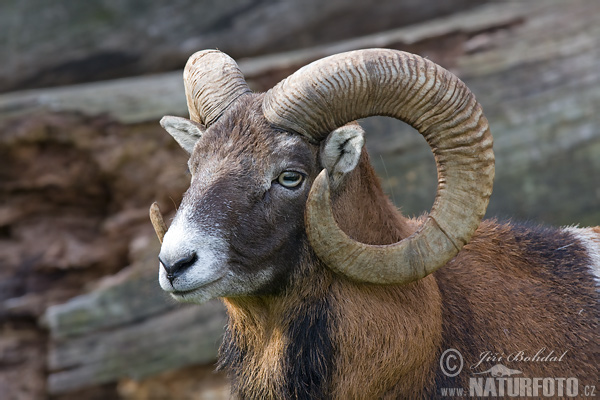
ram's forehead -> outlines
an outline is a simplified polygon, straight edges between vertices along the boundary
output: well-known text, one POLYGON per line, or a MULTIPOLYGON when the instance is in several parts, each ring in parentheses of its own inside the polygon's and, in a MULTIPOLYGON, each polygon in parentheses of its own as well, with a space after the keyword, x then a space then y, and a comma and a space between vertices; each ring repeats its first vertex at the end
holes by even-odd
POLYGON ((257 159, 266 161, 284 158, 299 162, 311 156, 315 149, 311 149, 312 145, 302 136, 288 132, 282 131, 271 126, 262 114, 262 95, 250 95, 240 100, 212 126, 208 129, 195 148, 190 161, 192 165, 208 157, 216 157, 238 163, 251 162, 255 163, 257 159))

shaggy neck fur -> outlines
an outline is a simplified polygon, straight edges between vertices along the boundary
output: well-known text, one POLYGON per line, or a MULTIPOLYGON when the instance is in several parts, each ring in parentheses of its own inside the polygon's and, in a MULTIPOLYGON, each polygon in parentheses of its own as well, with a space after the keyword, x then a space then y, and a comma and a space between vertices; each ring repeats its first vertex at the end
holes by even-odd
MULTIPOLYGON (((424 386, 430 384, 437 349, 441 341, 441 302, 438 288, 432 276, 401 287, 358 284, 333 273, 314 256, 305 237, 301 265, 289 266, 296 272, 284 293, 274 296, 235 298, 224 299, 230 319, 220 354, 220 368, 230 370, 233 392, 240 398, 352 398, 411 397, 419 394, 424 386)), ((340 191, 333 196, 334 212, 341 228, 356 240, 372 244, 389 244, 408 236, 416 227, 400 215, 384 194, 367 156, 364 152, 359 165, 348 177, 340 191)))

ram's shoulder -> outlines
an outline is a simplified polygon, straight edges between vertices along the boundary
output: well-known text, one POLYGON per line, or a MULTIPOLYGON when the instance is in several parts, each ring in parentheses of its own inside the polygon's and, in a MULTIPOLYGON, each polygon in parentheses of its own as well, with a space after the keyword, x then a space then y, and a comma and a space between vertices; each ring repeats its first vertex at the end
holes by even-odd
POLYGON ((494 220, 485 220, 480 226, 470 241, 449 264, 450 270, 478 271, 482 274, 498 274, 509 273, 513 276, 527 275, 545 277, 551 276, 566 278, 579 278, 586 279, 591 273, 598 280, 600 260, 600 227, 585 228, 569 227, 552 227, 529 223, 501 222, 494 220))

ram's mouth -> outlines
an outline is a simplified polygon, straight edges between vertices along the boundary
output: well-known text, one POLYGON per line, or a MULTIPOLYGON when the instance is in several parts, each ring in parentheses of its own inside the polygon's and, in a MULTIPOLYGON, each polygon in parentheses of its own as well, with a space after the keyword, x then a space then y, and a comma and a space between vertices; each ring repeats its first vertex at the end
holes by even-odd
POLYGON ((191 295, 203 289, 205 285, 203 285, 203 286, 188 290, 184 291, 176 291, 170 292, 171 295, 176 298, 180 298, 178 297, 184 298, 189 295, 191 295))
POLYGON ((195 297, 195 295, 205 291, 207 287, 216 283, 220 281, 224 276, 224 274, 210 281, 202 283, 201 285, 189 290, 179 290, 169 291, 170 295, 177 300, 182 300, 191 299, 195 297))

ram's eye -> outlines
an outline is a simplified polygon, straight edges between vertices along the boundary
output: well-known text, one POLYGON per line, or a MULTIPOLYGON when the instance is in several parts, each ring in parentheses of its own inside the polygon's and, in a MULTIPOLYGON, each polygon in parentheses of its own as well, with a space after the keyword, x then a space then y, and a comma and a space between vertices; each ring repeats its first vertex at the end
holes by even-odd
POLYGON ((277 180, 281 185, 287 188, 294 188, 298 186, 302 181, 304 177, 301 173, 296 172, 292 171, 283 171, 279 176, 277 180))

